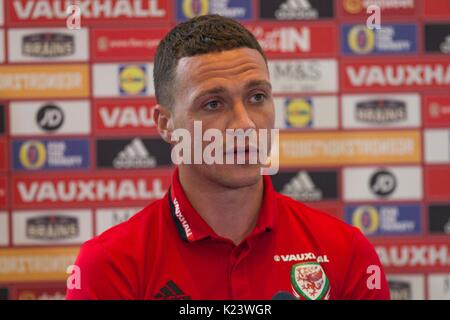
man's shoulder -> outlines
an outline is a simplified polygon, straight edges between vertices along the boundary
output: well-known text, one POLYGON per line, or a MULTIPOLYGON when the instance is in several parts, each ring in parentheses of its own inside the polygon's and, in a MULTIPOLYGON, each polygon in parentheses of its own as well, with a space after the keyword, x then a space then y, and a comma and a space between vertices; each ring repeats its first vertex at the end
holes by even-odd
POLYGON ((379 259, 373 246, 360 230, 337 217, 320 210, 311 207, 305 204, 284 195, 279 194, 277 197, 278 203, 278 219, 283 227, 282 230, 289 230, 294 233, 293 237, 298 237, 303 245, 309 244, 317 252, 321 254, 326 254, 337 272, 346 272, 352 268, 356 270, 366 270, 367 266, 372 265, 381 265, 379 259))
POLYGON ((318 236, 328 235, 332 234, 344 237, 351 241, 355 237, 355 233, 358 233, 358 229, 337 217, 326 212, 308 205, 283 194, 277 193, 278 208, 280 219, 285 219, 290 223, 299 224, 313 232, 318 236))
POLYGON ((140 210, 127 220, 112 227, 88 241, 84 244, 99 245, 105 249, 116 249, 122 247, 126 247, 129 251, 132 246, 141 246, 146 242, 145 238, 151 237, 154 233, 158 232, 158 226, 162 225, 158 223, 158 220, 162 219, 164 214, 164 203, 163 198, 154 201, 140 210))

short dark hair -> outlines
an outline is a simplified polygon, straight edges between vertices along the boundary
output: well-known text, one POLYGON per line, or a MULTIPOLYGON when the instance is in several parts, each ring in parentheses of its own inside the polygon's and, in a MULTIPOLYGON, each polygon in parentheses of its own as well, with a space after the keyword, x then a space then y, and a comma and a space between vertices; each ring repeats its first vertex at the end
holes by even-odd
POLYGON ((195 17, 174 27, 160 42, 157 48, 154 64, 153 77, 157 103, 169 107, 173 106, 173 84, 175 80, 175 73, 178 62, 181 58, 186 57, 247 47, 259 51, 267 64, 267 60, 260 45, 252 33, 238 22, 232 19, 214 14, 195 17))

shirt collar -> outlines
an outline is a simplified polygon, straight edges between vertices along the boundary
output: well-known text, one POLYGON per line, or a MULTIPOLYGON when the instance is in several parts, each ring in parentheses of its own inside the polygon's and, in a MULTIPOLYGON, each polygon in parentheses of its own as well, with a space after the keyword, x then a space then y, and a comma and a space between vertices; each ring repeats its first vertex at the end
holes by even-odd
MULTIPOLYGON (((173 174, 171 186, 165 197, 169 204, 170 212, 179 235, 184 241, 193 242, 210 237, 219 237, 214 231, 203 219, 192 206, 182 188, 179 178, 179 172, 177 167, 173 174)), ((276 215, 276 194, 273 188, 271 178, 264 174, 263 179, 264 185, 263 198, 256 225, 247 238, 252 237, 260 233, 273 229, 276 215)))

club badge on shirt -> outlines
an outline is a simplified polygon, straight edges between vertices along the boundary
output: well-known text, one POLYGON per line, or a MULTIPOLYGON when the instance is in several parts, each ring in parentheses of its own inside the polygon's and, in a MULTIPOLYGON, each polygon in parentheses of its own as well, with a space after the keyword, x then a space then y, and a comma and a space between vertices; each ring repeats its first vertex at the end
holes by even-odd
POLYGON ((329 281, 321 265, 317 262, 305 262, 301 263, 298 263, 292 266, 291 273, 291 281, 293 294, 300 299, 313 300, 328 300, 330 295, 330 288, 329 281))

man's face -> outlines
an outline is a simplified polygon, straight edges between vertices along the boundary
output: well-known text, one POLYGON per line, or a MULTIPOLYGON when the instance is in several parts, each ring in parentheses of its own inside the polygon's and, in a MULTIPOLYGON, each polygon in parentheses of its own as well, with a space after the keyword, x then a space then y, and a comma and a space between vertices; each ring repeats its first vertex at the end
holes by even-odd
MULTIPOLYGON (((226 147, 226 129, 240 129, 247 130, 272 129, 274 125, 274 105, 271 90, 269 75, 264 59, 258 51, 250 48, 240 48, 218 53, 212 53, 183 58, 179 60, 176 71, 174 97, 175 104, 172 108, 173 125, 175 129, 180 128, 187 129, 191 134, 192 140, 194 136, 194 121, 201 121, 203 132, 212 128, 222 131, 224 153, 229 152, 226 147)), ((260 178, 260 164, 245 164, 236 164, 190 165, 195 172, 221 185, 232 188, 248 186, 258 182, 260 178)), ((203 142, 203 151, 206 146, 211 142, 203 142)), ((250 156, 246 151, 246 157, 250 156)), ((237 156, 233 154, 235 161, 237 156)))

